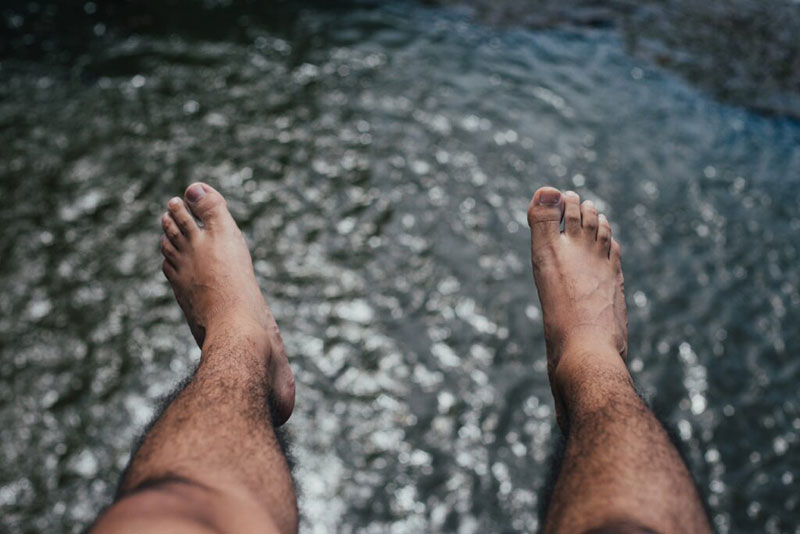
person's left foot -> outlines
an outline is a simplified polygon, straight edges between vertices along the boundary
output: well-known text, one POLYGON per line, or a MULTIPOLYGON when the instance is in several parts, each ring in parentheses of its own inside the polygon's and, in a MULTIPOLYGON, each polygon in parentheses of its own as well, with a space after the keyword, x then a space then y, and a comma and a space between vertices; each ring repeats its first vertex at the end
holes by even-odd
POLYGON ((609 364, 623 367, 627 352, 627 313, 625 303, 620 245, 612 237, 610 224, 590 200, 581 204, 578 194, 570 191, 564 194, 552 187, 542 187, 533 195, 528 210, 528 221, 531 228, 531 250, 534 279, 541 303, 547 352, 548 371, 556 405, 557 418, 563 429, 565 405, 562 398, 560 382, 570 382, 575 368, 574 360, 582 360, 587 353, 594 364, 607 355, 611 355, 609 364))
POLYGON ((161 251, 165 258, 162 268, 185 315, 191 331, 200 347, 216 332, 238 332, 253 336, 264 342, 265 353, 269 366, 271 406, 275 425, 282 425, 290 417, 294 404, 294 381, 277 324, 261 293, 254 274, 252 262, 244 237, 227 209, 225 200, 220 193, 205 183, 195 183, 188 187, 183 199, 176 197, 168 202, 168 212, 162 216, 163 235, 161 241, 161 251))

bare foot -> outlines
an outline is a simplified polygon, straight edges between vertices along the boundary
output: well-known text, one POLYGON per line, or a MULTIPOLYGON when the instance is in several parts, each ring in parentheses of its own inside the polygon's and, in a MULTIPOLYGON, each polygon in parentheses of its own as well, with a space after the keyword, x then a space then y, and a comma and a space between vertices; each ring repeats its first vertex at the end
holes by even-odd
POLYGON ((283 424, 292 413, 295 393, 294 380, 277 324, 261 293, 255 277, 251 258, 245 239, 226 207, 226 202, 220 193, 204 183, 194 183, 187 188, 183 199, 176 197, 168 202, 168 212, 162 216, 163 235, 161 241, 161 249, 165 258, 162 268, 185 315, 192 333, 201 349, 207 337, 216 331, 239 332, 265 340, 265 356, 268 360, 271 383, 270 397, 273 422, 276 426, 283 424))
POLYGON ((612 237, 610 225, 604 215, 599 215, 592 201, 580 202, 579 195, 570 191, 564 194, 551 187, 543 187, 535 193, 529 206, 527 216, 531 231, 533 273, 542 307, 550 382, 556 402, 557 418, 563 429, 564 407, 560 394, 560 381, 570 379, 562 376, 575 366, 566 360, 588 357, 601 358, 611 353, 617 361, 609 363, 619 366, 627 356, 627 323, 620 246, 612 237))

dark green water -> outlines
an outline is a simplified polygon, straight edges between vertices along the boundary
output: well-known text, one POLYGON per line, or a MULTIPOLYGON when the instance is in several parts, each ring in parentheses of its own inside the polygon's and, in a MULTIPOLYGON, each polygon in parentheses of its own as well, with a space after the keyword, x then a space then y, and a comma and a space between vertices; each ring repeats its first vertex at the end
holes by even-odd
POLYGON ((530 273, 525 209, 532 192, 544 182, 575 190, 603 206, 623 247, 631 331, 631 369, 656 410, 677 427, 720 532, 799 532, 799 364, 800 123, 718 103, 672 74, 629 54, 615 29, 521 30, 486 27, 461 11, 398 2, 376 7, 292 9, 283 19, 200 19, 198 33, 89 27, 118 36, 82 50, 65 40, 47 54, 8 54, 0 65, 0 512, 3 532, 79 532, 107 502, 135 438, 163 394, 194 365, 200 355, 160 272, 158 219, 166 201, 193 180, 206 180, 222 190, 250 241, 258 275, 279 321, 299 384, 293 420, 305 532, 534 532, 538 492, 555 432, 546 374, 540 315, 530 273))

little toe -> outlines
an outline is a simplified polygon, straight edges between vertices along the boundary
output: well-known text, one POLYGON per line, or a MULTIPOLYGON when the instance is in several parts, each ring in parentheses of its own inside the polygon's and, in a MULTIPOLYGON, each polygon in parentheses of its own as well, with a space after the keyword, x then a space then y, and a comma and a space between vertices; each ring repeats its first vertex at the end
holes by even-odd
POLYGON ((598 217, 598 226, 597 241, 596 241, 598 249, 602 254, 608 257, 610 253, 610 246, 612 237, 610 224, 604 214, 600 214, 598 217))
POLYGON ((171 216, 177 224, 178 227, 184 235, 190 238, 199 230, 197 223, 187 208, 183 200, 178 197, 173 197, 168 203, 168 209, 171 216))
POLYGON ((610 258, 618 268, 621 267, 621 257, 622 253, 621 250, 621 246, 616 239, 612 238, 610 246, 610 258))
POLYGON ((565 201, 564 220, 565 233, 570 236, 577 236, 581 234, 581 221, 580 198, 578 194, 573 191, 567 191, 564 196, 565 201))
POLYGON ((226 202, 223 196, 217 191, 207 184, 201 182, 197 182, 190 185, 187 189, 184 196, 187 204, 195 216, 206 226, 212 227, 218 224, 222 224, 232 219, 226 207, 226 202))
POLYGON ((176 249, 180 250, 182 245, 186 238, 182 233, 173 217, 168 213, 163 213, 161 220, 161 224, 165 235, 176 249))
POLYGON ((527 211, 527 219, 531 229, 533 246, 538 247, 550 242, 559 236, 564 207, 563 196, 559 190, 552 187, 547 186, 539 189, 533 196, 527 211))
POLYGON ((598 217, 597 210, 594 204, 591 200, 586 200, 581 205, 581 221, 584 234, 590 242, 594 242, 597 236, 598 222, 598 217))
POLYGON ((171 282, 176 279, 177 275, 177 270, 173 264, 169 260, 165 259, 162 263, 162 271, 166 278, 171 282))
POLYGON ((173 266, 177 266, 179 259, 179 253, 168 237, 165 235, 161 237, 160 245, 160 249, 164 258, 170 262, 173 266))

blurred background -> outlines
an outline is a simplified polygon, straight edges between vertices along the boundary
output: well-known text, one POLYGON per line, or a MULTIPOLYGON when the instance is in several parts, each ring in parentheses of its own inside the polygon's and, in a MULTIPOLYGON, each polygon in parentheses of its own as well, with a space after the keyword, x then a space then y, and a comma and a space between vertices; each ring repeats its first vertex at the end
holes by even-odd
POLYGON ((537 498, 557 431, 547 382, 540 310, 532 283, 525 209, 532 192, 543 183, 576 190, 607 212, 623 249, 630 322, 630 367, 653 408, 677 429, 720 533, 800 533, 800 393, 800 268, 800 5, 796 0, 488 1, 287 2, 210 0, 4 1, 0 12, 0 530, 10 533, 81 532, 110 499, 119 472, 160 398, 191 370, 200 356, 160 270, 159 219, 167 200, 197 179, 221 189, 251 245, 257 273, 281 326, 299 387, 292 421, 305 532, 537 532, 537 498))

